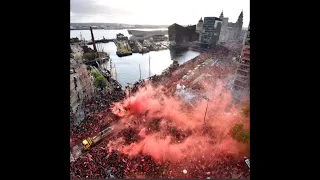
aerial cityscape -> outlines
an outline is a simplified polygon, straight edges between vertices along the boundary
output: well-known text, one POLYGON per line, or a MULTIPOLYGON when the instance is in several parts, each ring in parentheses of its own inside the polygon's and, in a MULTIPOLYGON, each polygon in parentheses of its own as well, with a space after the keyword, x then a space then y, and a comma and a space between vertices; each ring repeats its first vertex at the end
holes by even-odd
POLYGON ((159 1, 158 8, 144 0, 138 0, 138 4, 125 0, 121 2, 112 0, 108 1, 96 0, 71 0, 70 45, 70 179, 149 178, 201 178, 206 179, 223 178, 250 179, 250 33, 249 0, 175 1, 159 1), (205 2, 209 6, 214 8, 204 7, 205 2), (196 1, 197 5, 189 5, 196 1))

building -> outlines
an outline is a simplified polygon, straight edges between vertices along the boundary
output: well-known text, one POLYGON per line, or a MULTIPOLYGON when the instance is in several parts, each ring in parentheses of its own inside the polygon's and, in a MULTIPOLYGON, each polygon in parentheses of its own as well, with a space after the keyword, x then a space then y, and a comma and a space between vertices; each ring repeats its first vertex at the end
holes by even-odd
POLYGON ((235 102, 238 102, 243 100, 247 100, 249 99, 250 89, 250 23, 243 42, 243 46, 239 62, 239 65, 236 72, 236 76, 233 87, 233 98, 235 102))
POLYGON ((244 40, 245 35, 247 31, 247 29, 242 29, 240 33, 239 40, 240 38, 240 42, 243 42, 244 40))
POLYGON ((85 101, 88 100, 92 98, 94 93, 93 78, 89 73, 86 68, 86 65, 78 63, 75 60, 71 59, 70 62, 70 115, 70 122, 72 123, 76 123, 82 121, 84 117, 85 112, 84 114, 85 101))
POLYGON ((198 35, 196 32, 196 25, 189 26, 185 27, 175 23, 168 27, 168 32, 170 44, 174 45, 178 45, 187 44, 190 42, 195 41, 198 39, 198 35))
POLYGON ((199 20, 197 25, 196 26, 196 33, 197 33, 199 38, 198 39, 200 42, 201 38, 201 34, 203 27, 203 23, 202 16, 200 20, 199 20))
POLYGON ((233 23, 232 22, 228 22, 229 18, 225 17, 224 18, 223 11, 222 11, 219 17, 222 21, 222 26, 220 35, 218 44, 219 43, 234 43, 241 42, 241 33, 243 22, 243 12, 242 10, 238 18, 237 22, 233 23))
POLYGON ((216 17, 204 17, 203 27, 202 29, 200 42, 201 44, 199 45, 203 48, 211 48, 215 47, 219 39, 221 29, 222 25, 222 20, 216 17))

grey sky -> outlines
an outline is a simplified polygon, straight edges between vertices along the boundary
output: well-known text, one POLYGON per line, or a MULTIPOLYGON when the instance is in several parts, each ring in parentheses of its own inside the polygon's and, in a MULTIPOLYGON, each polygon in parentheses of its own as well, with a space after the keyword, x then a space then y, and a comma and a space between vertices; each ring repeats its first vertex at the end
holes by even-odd
POLYGON ((169 25, 174 23, 183 24, 196 24, 201 17, 208 16, 214 16, 218 17, 223 9, 224 17, 229 17, 229 22, 235 22, 240 14, 241 10, 243 10, 244 18, 244 27, 248 26, 250 18, 250 0, 133 0, 71 0, 71 7, 70 14, 72 23, 91 22, 136 24, 169 25))

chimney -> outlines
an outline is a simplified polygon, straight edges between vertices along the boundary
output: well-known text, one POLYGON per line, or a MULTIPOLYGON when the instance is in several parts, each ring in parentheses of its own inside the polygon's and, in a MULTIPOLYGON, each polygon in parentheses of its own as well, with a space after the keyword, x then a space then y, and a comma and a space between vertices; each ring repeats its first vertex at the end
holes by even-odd
POLYGON ((92 40, 94 51, 97 52, 97 48, 96 47, 93 33, 92 28, 90 25, 90 29, 92 40))

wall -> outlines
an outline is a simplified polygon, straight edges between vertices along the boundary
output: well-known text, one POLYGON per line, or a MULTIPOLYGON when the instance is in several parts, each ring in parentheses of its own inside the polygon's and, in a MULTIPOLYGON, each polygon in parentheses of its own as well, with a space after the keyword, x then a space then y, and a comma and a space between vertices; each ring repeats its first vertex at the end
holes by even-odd
POLYGON ((176 23, 168 27, 169 41, 175 41, 177 45, 187 43, 192 41, 196 41, 198 37, 197 33, 196 32, 196 25, 185 27, 184 27, 176 23))
POLYGON ((241 42, 240 34, 242 29, 242 27, 241 25, 237 23, 233 23, 229 22, 228 21, 229 18, 223 18, 222 21, 222 27, 218 43, 238 42, 241 42))
POLYGON ((93 80, 86 68, 86 65, 82 64, 78 64, 73 62, 71 65, 70 69, 74 68, 75 69, 75 73, 70 74, 70 104, 72 111, 74 115, 74 119, 70 119, 73 121, 78 122, 83 120, 84 116, 85 101, 86 101, 92 98, 94 94, 93 80), (77 87, 75 88, 74 78, 76 81, 77 87))

